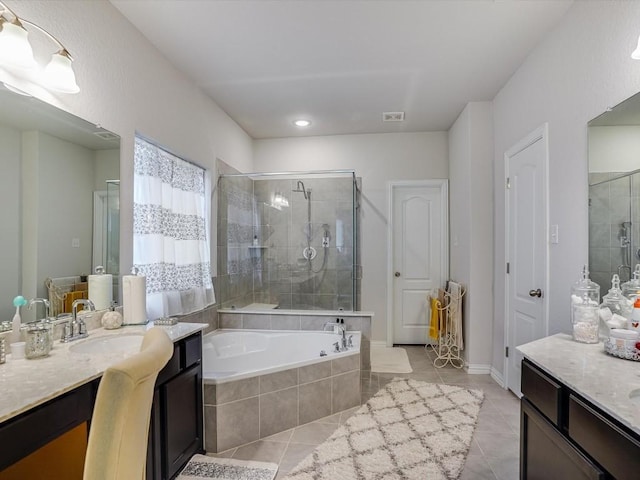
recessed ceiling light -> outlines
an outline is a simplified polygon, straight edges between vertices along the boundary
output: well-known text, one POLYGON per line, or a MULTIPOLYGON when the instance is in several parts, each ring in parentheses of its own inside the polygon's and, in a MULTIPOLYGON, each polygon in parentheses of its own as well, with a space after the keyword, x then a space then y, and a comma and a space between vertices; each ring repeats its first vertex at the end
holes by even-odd
POLYGON ((296 120, 293 122, 295 126, 300 127, 307 127, 311 125, 311 121, 302 119, 298 119, 300 120, 296 120))

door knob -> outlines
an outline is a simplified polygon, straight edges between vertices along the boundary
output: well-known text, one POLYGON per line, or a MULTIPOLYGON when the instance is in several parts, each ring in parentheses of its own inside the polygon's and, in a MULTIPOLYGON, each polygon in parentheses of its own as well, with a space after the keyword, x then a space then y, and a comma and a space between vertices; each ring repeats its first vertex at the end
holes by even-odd
POLYGON ((529 291, 529 295, 532 297, 536 297, 540 298, 542 297, 542 293, 541 289, 537 288, 539 289, 529 291))
POLYGON ((395 272, 394 275, 395 277, 399 277, 401 276, 400 272, 395 272))

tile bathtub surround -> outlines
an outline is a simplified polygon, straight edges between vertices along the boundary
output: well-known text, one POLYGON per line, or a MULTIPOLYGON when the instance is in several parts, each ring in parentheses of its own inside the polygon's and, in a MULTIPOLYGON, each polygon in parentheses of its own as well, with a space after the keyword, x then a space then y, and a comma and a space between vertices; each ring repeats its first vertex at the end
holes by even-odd
MULTIPOLYGON (((519 400, 511 393, 498 386, 489 375, 470 375, 448 366, 437 370, 432 363, 432 353, 419 346, 405 346, 414 372, 410 374, 374 374, 362 371, 362 398, 364 402, 395 376, 432 382, 466 386, 483 390, 485 394, 471 446, 460 480, 514 480, 518 479, 519 451, 519 400)), ((222 457, 273 462, 280 464, 276 480, 282 480, 290 470, 327 438, 356 411, 356 407, 339 413, 331 414, 311 422, 254 442, 213 455, 222 457)))
POLYGON ((215 304, 204 308, 204 309, 185 315, 179 316, 179 322, 196 323, 203 323, 208 325, 206 329, 203 331, 203 335, 218 329, 218 316, 217 307, 215 304))
POLYGON ((232 311, 226 309, 218 312, 218 326, 222 329, 249 329, 322 331, 326 322, 333 322, 338 318, 343 318, 348 331, 361 331, 361 357, 361 370, 370 370, 370 348, 372 315, 368 312, 316 312, 312 314, 287 312, 279 313, 276 309, 262 312, 256 311, 247 312, 242 310, 232 311))
POLYGON ((351 355, 306 366, 246 379, 218 384, 204 384, 205 434, 205 447, 208 452, 219 452, 261 439, 361 404, 360 354, 351 355))

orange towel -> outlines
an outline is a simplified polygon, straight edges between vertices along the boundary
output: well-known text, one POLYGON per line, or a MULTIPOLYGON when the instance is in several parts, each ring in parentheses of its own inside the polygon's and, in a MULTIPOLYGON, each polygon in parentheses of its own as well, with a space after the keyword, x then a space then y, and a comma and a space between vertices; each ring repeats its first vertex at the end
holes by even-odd
POLYGON ((440 301, 436 298, 431 297, 430 300, 431 313, 430 313, 429 336, 432 339, 437 341, 438 339, 440 327, 439 324, 439 309, 441 305, 440 301))

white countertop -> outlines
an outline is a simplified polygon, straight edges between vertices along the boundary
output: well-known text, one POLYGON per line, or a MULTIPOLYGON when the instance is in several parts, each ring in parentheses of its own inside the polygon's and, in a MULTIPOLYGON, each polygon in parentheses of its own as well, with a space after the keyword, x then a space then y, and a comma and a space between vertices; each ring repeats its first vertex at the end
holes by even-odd
MULTIPOLYGON (((101 376, 107 368, 135 352, 108 354, 86 354, 69 352, 70 346, 79 344, 87 339, 82 339, 68 343, 61 343, 56 339, 53 348, 48 356, 35 359, 23 359, 13 360, 9 354, 5 364, 0 364, 0 423, 101 376)), ((161 326, 174 342, 203 329, 208 325, 197 323, 179 323, 174 326, 161 326)), ((89 339, 100 336, 143 333, 154 325, 150 323, 143 326, 126 326, 116 330, 106 330, 100 328, 89 331, 89 339)))
POLYGON ((233 308, 219 308, 217 313, 250 314, 266 314, 289 315, 314 316, 325 316, 348 317, 374 317, 374 312, 370 311, 357 311, 305 310, 281 309, 269 308, 271 309, 265 309, 247 308, 249 307, 233 308))
POLYGON ((604 411, 640 435, 640 396, 631 401, 629 394, 634 390, 640 390, 640 363, 611 356, 605 353, 603 344, 584 344, 573 341, 569 334, 558 334, 516 347, 526 358, 604 411))

